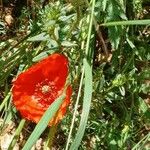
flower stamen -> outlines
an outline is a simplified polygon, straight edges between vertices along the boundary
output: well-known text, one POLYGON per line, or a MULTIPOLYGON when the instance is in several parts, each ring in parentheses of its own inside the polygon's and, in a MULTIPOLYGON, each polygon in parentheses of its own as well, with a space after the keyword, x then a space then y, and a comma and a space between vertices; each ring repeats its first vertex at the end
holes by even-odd
POLYGON ((41 90, 43 94, 45 94, 49 93, 51 89, 49 85, 45 85, 41 87, 41 90))

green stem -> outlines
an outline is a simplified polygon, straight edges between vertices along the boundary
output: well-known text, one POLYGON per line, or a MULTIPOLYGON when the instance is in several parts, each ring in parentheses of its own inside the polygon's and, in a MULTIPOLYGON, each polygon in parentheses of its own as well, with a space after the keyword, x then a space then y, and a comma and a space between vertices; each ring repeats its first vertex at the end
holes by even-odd
POLYGON ((3 101, 0 106, 0 112, 1 112, 3 108, 9 99, 11 94, 10 92, 9 92, 3 101))
POLYGON ((50 148, 49 149, 51 150, 52 148, 54 137, 57 130, 57 125, 52 126, 49 130, 49 131, 46 143, 44 149, 50 148))
POLYGON ((16 130, 15 134, 8 148, 8 150, 12 150, 14 147, 21 132, 23 128, 25 123, 25 119, 22 119, 17 129, 16 130))

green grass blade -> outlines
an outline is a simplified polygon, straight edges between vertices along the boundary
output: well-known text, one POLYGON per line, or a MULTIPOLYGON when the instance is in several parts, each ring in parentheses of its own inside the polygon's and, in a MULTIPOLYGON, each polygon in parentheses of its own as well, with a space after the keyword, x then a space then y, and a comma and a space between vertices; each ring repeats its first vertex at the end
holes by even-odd
POLYGON ((22 119, 20 123, 19 124, 18 128, 17 128, 14 136, 9 146, 8 150, 12 150, 14 147, 16 143, 21 131, 22 131, 23 128, 25 123, 25 119, 22 119))
POLYGON ((144 148, 141 148, 141 145, 144 145, 141 143, 145 143, 144 144, 149 141, 150 137, 150 133, 149 133, 141 139, 132 149, 133 150, 139 150, 144 148))
MULTIPOLYGON (((92 68, 90 64, 88 63, 87 59, 88 58, 84 59, 83 64, 84 65, 83 68, 84 68, 85 80, 84 94, 83 101, 83 108, 81 116, 81 118, 78 130, 76 134, 75 138, 70 147, 70 150, 74 150, 78 149, 79 146, 82 140, 85 130, 87 122, 90 109, 90 107, 92 96, 92 68)), ((89 48, 91 36, 93 21, 94 12, 95 4, 95 0, 93 0, 92 3, 92 7, 90 19, 89 26, 87 41, 86 45, 86 49, 85 53, 87 57, 89 53, 89 48)), ((88 61, 91 62, 91 60, 88 61)), ((92 57, 91 58, 92 60, 92 57)))
POLYGON ((90 65, 88 64, 87 60, 84 60, 85 72, 85 84, 84 93, 83 104, 83 108, 81 116, 81 119, 78 131, 77 132, 76 136, 73 143, 71 144, 70 149, 70 150, 74 150, 78 149, 78 148, 80 144, 85 131, 86 126, 87 122, 90 109, 90 107, 92 96, 92 69, 90 65))
POLYGON ((150 25, 150 19, 146 19, 144 20, 136 20, 122 21, 116 21, 104 23, 99 26, 110 26, 123 25, 150 25))
POLYGON ((10 92, 9 92, 2 102, 0 106, 0 112, 1 112, 3 108, 9 99, 11 94, 10 92))
POLYGON ((57 111, 62 103, 62 102, 65 97, 65 93, 64 95, 65 91, 60 97, 55 100, 55 101, 46 111, 39 122, 36 126, 34 130, 28 139, 22 150, 30 150, 35 142, 37 141, 40 136, 46 128, 49 122, 57 111))
POLYGON ((73 116, 71 124, 69 133, 66 146, 65 150, 68 150, 69 144, 71 140, 71 135, 73 130, 76 117, 77 111, 78 106, 80 97, 81 96, 81 92, 83 83, 84 75, 84 69, 83 69, 81 77, 80 82, 78 93, 75 105, 74 110, 73 116))

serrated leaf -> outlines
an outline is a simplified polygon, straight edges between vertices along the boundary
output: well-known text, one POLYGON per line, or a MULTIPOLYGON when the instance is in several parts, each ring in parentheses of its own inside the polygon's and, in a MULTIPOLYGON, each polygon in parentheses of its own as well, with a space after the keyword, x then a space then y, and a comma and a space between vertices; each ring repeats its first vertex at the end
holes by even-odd
POLYGON ((60 27, 58 25, 54 30, 54 34, 56 38, 57 41, 59 38, 59 33, 60 27))
POLYGON ((125 96, 125 92, 126 92, 124 87, 122 86, 118 88, 120 89, 119 90, 122 96, 125 96))
POLYGON ((139 101, 139 109, 143 112, 141 113, 146 113, 148 111, 148 107, 143 99, 140 98, 139 101))
MULTIPOLYGON (((105 21, 107 22, 112 21, 119 21, 122 17, 122 19, 126 19, 126 17, 124 11, 121 6, 119 2, 115 0, 110 0, 108 4, 107 12, 107 16, 105 21)), ((108 27, 108 31, 111 44, 113 49, 117 49, 119 45, 120 40, 122 32, 122 27, 120 26, 114 26, 112 27, 108 27)))
POLYGON ((47 22, 46 25, 47 26, 53 26, 57 23, 56 22, 55 20, 51 20, 47 22))
POLYGON ((1 22, 0 20, 0 26, 4 26, 3 27, 5 26, 4 22, 1 22))
POLYGON ((120 26, 115 26, 113 27, 108 27, 108 31, 111 44, 113 49, 117 49, 119 45, 121 33, 122 33, 122 27, 120 26))
POLYGON ((56 47, 58 47, 58 45, 57 41, 54 40, 49 38, 48 41, 48 45, 47 43, 48 48, 51 48, 49 49, 56 47))
POLYGON ((35 36, 28 39, 27 41, 33 41, 31 42, 36 41, 47 41, 48 37, 49 38, 48 34, 47 36, 45 32, 41 33, 40 34, 35 36))
POLYGON ((77 46, 77 44, 67 41, 64 41, 60 44, 65 47, 70 47, 77 46))
POLYGON ((68 16, 61 16, 60 15, 59 20, 65 22, 69 20, 76 15, 74 14, 72 14, 68 16))

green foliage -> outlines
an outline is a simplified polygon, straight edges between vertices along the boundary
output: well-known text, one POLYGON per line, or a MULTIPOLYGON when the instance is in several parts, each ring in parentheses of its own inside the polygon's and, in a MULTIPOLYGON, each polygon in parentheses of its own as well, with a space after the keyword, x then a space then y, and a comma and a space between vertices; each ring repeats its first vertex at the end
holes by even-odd
POLYGON ((5 34, 6 33, 5 26, 4 22, 0 20, 0 35, 3 34, 5 34))
MULTIPOLYGON (((150 139, 149 130, 150 123, 149 95, 150 88, 149 83, 150 75, 149 60, 150 62, 149 41, 150 35, 143 35, 143 31, 147 30, 150 23, 149 19, 140 19, 133 13, 142 13, 143 8, 142 6, 144 2, 139 0, 126 2, 122 0, 93 0, 89 3, 87 0, 81 1, 72 0, 71 3, 62 1, 51 2, 42 9, 39 1, 34 7, 36 13, 36 18, 28 20, 26 36, 14 37, 8 40, 1 41, 0 60, 0 95, 3 99, 0 104, 1 117, 5 120, 0 129, 3 130, 7 122, 16 118, 20 120, 16 111, 11 102, 11 91, 12 81, 16 75, 26 69, 34 63, 55 52, 62 53, 69 57, 70 65, 70 78, 73 89, 72 102, 66 116, 58 127, 64 134, 65 144, 57 146, 61 149, 89 149, 108 149, 112 150, 121 149, 146 149, 150 139), (97 59, 103 55, 107 59, 97 59), (106 45, 106 51, 109 55, 105 54, 104 47, 106 45), (107 56, 111 56, 110 60, 107 56)), ((29 149, 44 131, 53 113, 57 111, 56 106, 58 109, 60 102, 58 99, 58 104, 54 104, 54 108, 50 107, 39 123, 35 128, 24 147, 24 149, 29 149)), ((22 20, 31 15, 29 11, 23 10, 22 16, 18 19, 22 20)), ((16 130, 16 135, 12 143, 14 144, 23 126, 21 121, 18 126, 20 131, 16 130)), ((6 34, 3 22, 0 22, 0 34, 6 34)), ((22 21, 18 30, 25 30, 24 22, 22 21)))

